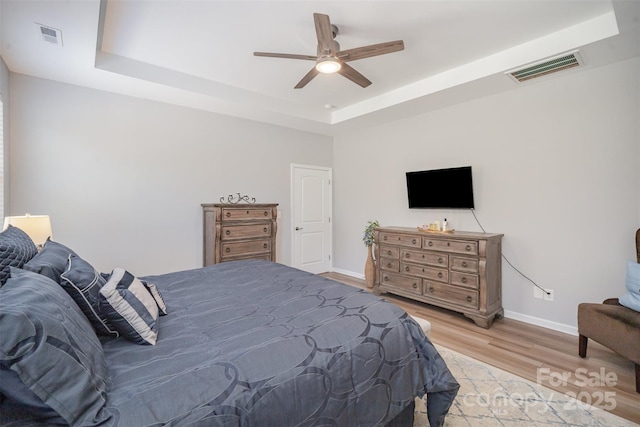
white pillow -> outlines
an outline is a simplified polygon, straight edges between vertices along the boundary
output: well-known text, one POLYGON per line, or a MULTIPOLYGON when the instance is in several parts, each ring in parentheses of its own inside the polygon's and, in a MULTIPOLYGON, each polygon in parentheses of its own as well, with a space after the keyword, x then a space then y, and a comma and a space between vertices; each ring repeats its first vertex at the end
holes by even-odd
POLYGON ((157 331, 158 307, 155 300, 141 281, 125 270, 120 268, 114 268, 106 283, 100 290, 100 305, 102 312, 106 314, 109 324, 122 335, 135 343, 155 345, 157 340, 157 331))
POLYGON ((626 283, 627 293, 619 299, 620 304, 636 311, 640 312, 640 264, 630 260, 627 264, 626 283))

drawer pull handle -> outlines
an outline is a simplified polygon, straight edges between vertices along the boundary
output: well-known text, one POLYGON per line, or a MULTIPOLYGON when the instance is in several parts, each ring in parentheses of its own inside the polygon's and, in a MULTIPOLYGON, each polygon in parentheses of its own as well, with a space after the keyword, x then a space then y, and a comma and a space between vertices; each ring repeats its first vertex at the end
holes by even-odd
POLYGON ((268 217, 268 213, 266 210, 264 213, 265 218, 267 215, 268 217))
POLYGON ((230 248, 226 248, 225 251, 227 253, 231 252, 230 251, 230 248))
POLYGON ((226 212, 226 216, 229 217, 231 216, 231 213, 230 212, 226 212))
POLYGON ((392 251, 388 250, 387 253, 387 255, 391 256, 392 255, 392 251))
POLYGON ((438 263, 442 264, 444 260, 442 260, 444 259, 440 257, 438 260, 438 263))
POLYGON ((464 276, 461 280, 462 283, 466 284, 467 282, 467 278, 465 277, 464 276))
POLYGON ((467 296, 466 298, 467 302, 472 302, 472 298, 471 296, 467 296))
POLYGON ((387 280, 388 282, 388 276, 384 276, 383 280, 386 282, 387 280))
POLYGON ((268 244, 266 243, 264 243, 263 246, 264 249, 267 249, 268 248, 268 244))
POLYGON ((267 233, 268 230, 267 227, 264 227, 263 230, 264 233, 267 233))
POLYGON ((386 234, 383 238, 384 241, 387 241, 387 237, 386 234))
POLYGON ((447 246, 450 246, 450 242, 447 242, 447 246))
POLYGON ((415 283, 413 283, 413 288, 416 289, 417 289, 417 284, 415 283))
POLYGON ((390 261, 387 265, 388 268, 391 268, 392 267, 392 263, 390 261))
POLYGON ((468 245, 464 248, 468 251, 471 251, 471 247, 472 246, 468 245))
POLYGON ((461 267, 467 267, 467 262, 465 261, 463 261, 461 265, 463 266, 461 267))
POLYGON ((410 271, 410 267, 409 266, 405 266, 405 271, 409 272, 410 271))
POLYGON ((405 256, 406 258, 410 258, 410 254, 408 253, 406 253, 405 256))
POLYGON ((412 239, 412 244, 416 244, 417 243, 416 239, 412 239))
POLYGON ((434 292, 434 290, 433 286, 430 286, 428 290, 430 291, 428 292, 434 292))
POLYGON ((231 230, 226 230, 225 234, 227 235, 227 236, 231 234, 230 231, 231 230))
POLYGON ((438 274, 438 278, 442 278, 443 276, 442 272, 439 272, 438 274))
POLYGON ((247 216, 249 213, 248 209, 246 212, 247 216))
POLYGON ((431 241, 430 241, 428 242, 428 246, 431 246, 429 247, 433 246, 433 242, 431 241))

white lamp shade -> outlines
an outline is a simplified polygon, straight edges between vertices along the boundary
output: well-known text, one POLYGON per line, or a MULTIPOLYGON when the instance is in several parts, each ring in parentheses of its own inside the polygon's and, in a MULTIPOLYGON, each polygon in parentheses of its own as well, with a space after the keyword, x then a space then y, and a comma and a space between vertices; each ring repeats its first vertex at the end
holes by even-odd
POLYGON ((36 246, 41 247, 52 234, 50 219, 49 215, 31 215, 27 214, 23 216, 11 216, 5 217, 3 229, 7 229, 9 225, 19 228, 27 234, 32 239, 36 246))

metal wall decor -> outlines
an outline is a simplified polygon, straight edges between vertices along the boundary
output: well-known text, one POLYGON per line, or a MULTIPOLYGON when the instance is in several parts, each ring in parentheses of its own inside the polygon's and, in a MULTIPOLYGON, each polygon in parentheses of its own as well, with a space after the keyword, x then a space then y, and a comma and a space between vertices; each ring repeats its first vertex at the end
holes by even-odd
POLYGON ((236 196, 230 194, 226 199, 226 201, 224 196, 220 197, 220 202, 222 203, 237 204, 242 202, 245 203, 255 203, 256 199, 253 197, 250 198, 248 195, 241 195, 241 193, 235 193, 238 195, 236 196))

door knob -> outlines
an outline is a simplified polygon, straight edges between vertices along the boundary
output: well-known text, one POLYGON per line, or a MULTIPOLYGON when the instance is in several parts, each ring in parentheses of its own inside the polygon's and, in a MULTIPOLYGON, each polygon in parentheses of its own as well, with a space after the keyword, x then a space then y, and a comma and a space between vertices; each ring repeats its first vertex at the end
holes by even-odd
POLYGON ((301 227, 295 227, 295 229, 296 231, 304 229, 301 227))

